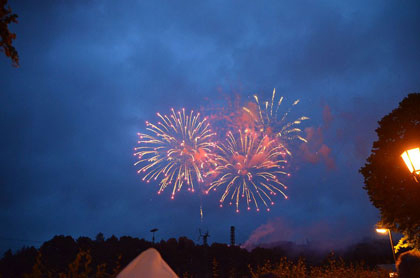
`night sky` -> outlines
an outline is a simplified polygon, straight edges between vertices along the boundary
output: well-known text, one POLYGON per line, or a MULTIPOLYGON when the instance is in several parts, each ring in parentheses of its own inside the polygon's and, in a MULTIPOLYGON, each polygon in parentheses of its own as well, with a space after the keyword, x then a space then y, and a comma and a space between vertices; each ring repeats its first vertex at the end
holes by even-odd
POLYGON ((158 227, 157 240, 185 236, 197 241, 199 228, 210 231, 209 242, 228 242, 230 225, 237 228, 237 242, 250 245, 286 240, 302 243, 308 240, 323 246, 338 246, 375 236, 373 229, 380 216, 368 199, 359 170, 369 155, 378 121, 396 107, 408 93, 420 91, 420 1, 379 1, 256 1, 57 1, 9 1, 13 11, 19 15, 19 23, 9 27, 18 35, 14 44, 20 55, 20 68, 13 68, 9 59, 0 54, 0 251, 25 245, 36 245, 58 234, 93 237, 101 231, 106 237, 127 235, 151 239, 150 229, 158 227), (218 208, 218 196, 212 195, 204 199, 204 222, 200 224, 198 195, 182 191, 172 202, 169 190, 157 196, 157 184, 143 183, 134 166, 133 148, 137 141, 137 133, 145 130, 145 120, 156 121, 156 112, 167 113, 171 107, 205 111, 228 96, 239 96, 246 103, 255 92, 267 100, 274 89, 286 99, 286 106, 298 98, 302 101, 293 109, 294 114, 311 117, 302 126, 311 140, 307 146, 296 149, 290 176, 287 180, 289 200, 279 198, 270 212, 242 211, 238 214, 233 207, 218 208))

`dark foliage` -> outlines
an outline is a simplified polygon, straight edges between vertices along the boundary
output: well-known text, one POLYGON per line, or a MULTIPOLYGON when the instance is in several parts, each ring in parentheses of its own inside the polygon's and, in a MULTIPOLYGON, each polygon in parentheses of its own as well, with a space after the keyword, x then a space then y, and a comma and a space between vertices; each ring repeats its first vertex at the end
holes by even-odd
MULTIPOLYGON (((287 265, 304 262, 308 265, 324 265, 333 258, 324 253, 321 259, 318 252, 311 255, 311 251, 302 251, 299 256, 289 254, 288 249, 297 249, 295 244, 288 242, 283 246, 272 248, 255 248, 250 252, 237 246, 229 246, 225 244, 214 243, 210 246, 197 245, 191 240, 185 237, 177 239, 173 238, 154 244, 145 240, 126 236, 119 238, 112 236, 106 240, 101 233, 93 240, 87 237, 80 237, 76 240, 69 236, 56 236, 42 245, 38 250, 34 248, 24 248, 14 254, 9 249, 0 261, 0 277, 4 278, 49 277, 85 277, 86 273, 90 273, 88 277, 113 277, 143 251, 153 246, 160 252, 163 258, 180 277, 252 277, 251 272, 269 264, 275 266, 277 262, 286 262, 284 257, 288 257, 287 265), (84 275, 74 276, 77 271, 84 275), (318 263, 311 264, 310 261, 318 263)), ((362 262, 369 267, 373 267, 377 264, 392 262, 392 257, 388 241, 368 241, 352 246, 339 254, 347 264, 362 262)))
POLYGON ((415 247, 420 248, 420 185, 414 181, 400 156, 405 150, 420 146, 420 93, 412 93, 401 101, 398 108, 394 109, 391 113, 383 117, 379 122, 379 126, 376 130, 379 139, 373 143, 372 153, 367 160, 367 163, 360 170, 364 177, 365 185, 364 189, 366 189, 373 205, 380 210, 381 218, 381 224, 391 229, 402 233, 407 236, 411 242, 415 247))
POLYGON ((410 250, 412 251, 408 251, 401 254, 397 262, 397 267, 399 275, 400 278, 420 277, 420 251, 416 250, 410 250))
POLYGON ((4 256, 0 262, 0 277, 23 277, 23 273, 30 273, 34 264, 35 264, 38 251, 33 247, 28 248, 24 248, 20 250, 14 254, 9 249, 4 255, 4 256))
POLYGON ((7 0, 0 0, 0 39, 1 37, 0 44, 0 51, 5 53, 5 55, 11 59, 14 66, 18 68, 19 62, 18 52, 12 44, 12 41, 16 39, 16 34, 11 32, 10 32, 8 24, 12 23, 17 23, 17 15, 12 12, 10 5, 6 7, 7 3, 7 0))

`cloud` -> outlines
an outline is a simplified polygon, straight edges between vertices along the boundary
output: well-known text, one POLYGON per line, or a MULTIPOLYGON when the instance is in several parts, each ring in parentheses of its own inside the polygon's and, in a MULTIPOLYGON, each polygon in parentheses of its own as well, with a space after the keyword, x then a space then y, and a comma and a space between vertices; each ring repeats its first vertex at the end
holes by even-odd
MULTIPOLYGON (((185 194, 171 203, 165 194, 157 199, 155 186, 142 184, 135 175, 131 151, 136 141, 135 133, 144 129, 144 120, 153 121, 157 110, 163 113, 173 107, 198 109, 214 99, 217 88, 240 87, 239 95, 244 99, 255 93, 271 93, 274 86, 287 100, 301 98, 298 109, 311 117, 312 125, 304 131, 311 141, 300 149, 302 156, 294 159, 310 174, 293 177, 300 202, 289 208, 291 218, 304 223, 309 213, 318 220, 325 214, 326 222, 331 221, 329 206, 336 205, 335 199, 340 198, 340 210, 348 210, 348 220, 359 230, 377 219, 367 198, 362 202, 362 186, 357 170, 373 139, 376 120, 390 112, 406 94, 419 89, 420 38, 417 34, 419 1, 396 3, 377 1, 368 5, 363 1, 349 3, 333 1, 299 4, 295 1, 273 1, 265 6, 254 2, 215 3, 211 2, 129 2, 99 1, 44 2, 17 1, 12 8, 19 16, 19 23, 13 26, 21 64, 19 69, 12 68, 4 55, 0 55, 0 129, 2 133, 0 140, 0 223, 6 223, 4 233, 17 238, 46 239, 55 233, 89 234, 93 236, 100 231, 148 237, 150 228, 157 226, 168 235, 192 235, 199 218, 194 206, 197 199, 185 194), (317 215, 302 209, 311 201, 325 206, 317 215), (346 180, 335 171, 322 172, 317 165, 325 165, 329 169, 346 169, 346 180), (173 225, 173 215, 186 215, 173 225), (320 112, 317 106, 321 99, 324 104, 320 112), (353 209, 356 201, 360 210, 353 209)), ((227 210, 216 212, 209 201, 209 230, 248 218, 242 228, 245 234, 264 223, 268 224, 254 240, 262 240, 273 235, 267 217, 230 214, 227 210)), ((225 241, 225 233, 212 233, 212 240, 225 241)), ((285 223, 283 227, 298 229, 299 225, 285 223)), ((283 211, 272 210, 272 216, 283 215, 283 211)), ((247 118, 238 118, 243 124, 247 118)))

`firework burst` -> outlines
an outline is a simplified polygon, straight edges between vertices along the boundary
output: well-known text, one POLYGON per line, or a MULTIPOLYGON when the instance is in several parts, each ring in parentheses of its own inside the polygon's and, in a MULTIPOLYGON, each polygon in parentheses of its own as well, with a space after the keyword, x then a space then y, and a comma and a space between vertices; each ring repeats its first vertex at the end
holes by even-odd
POLYGON ((259 136, 255 133, 248 131, 243 132, 239 131, 239 135, 235 137, 232 132, 228 132, 226 142, 218 144, 217 148, 219 153, 215 159, 217 166, 206 175, 215 179, 210 185, 206 192, 207 193, 211 190, 215 190, 221 187, 224 191, 220 199, 220 205, 221 207, 227 198, 230 204, 235 203, 237 212, 239 212, 239 203, 240 199, 245 199, 248 211, 253 203, 259 212, 259 202, 262 202, 269 212, 269 205, 273 205, 272 196, 277 195, 278 192, 288 199, 283 190, 287 188, 283 183, 278 180, 279 175, 289 175, 283 170, 284 164, 288 162, 284 159, 286 153, 283 147, 267 136, 259 136))
POLYGON ((200 113, 195 113, 192 111, 188 114, 184 110, 176 112, 172 108, 169 116, 157 113, 159 120, 156 125, 146 121, 146 129, 149 133, 138 133, 139 139, 134 155, 139 159, 134 165, 141 165, 141 168, 136 172, 144 174, 142 180, 148 182, 155 180, 160 179, 158 195, 170 185, 173 185, 171 198, 173 199, 176 191, 180 191, 184 184, 187 184, 189 191, 194 192, 194 182, 203 183, 203 177, 202 172, 206 165, 210 161, 211 153, 215 145, 211 139, 216 135, 212 131, 208 122, 207 118, 200 119, 200 113))
POLYGON ((243 110, 247 112, 255 121, 255 129, 259 132, 267 135, 281 141, 287 153, 290 155, 290 151, 285 146, 287 142, 297 139, 306 143, 308 141, 301 136, 302 130, 297 127, 302 121, 310 119, 305 116, 300 117, 293 121, 288 121, 287 117, 294 106, 298 104, 300 100, 294 101, 291 107, 283 114, 279 114, 279 110, 284 98, 280 97, 278 101, 276 101, 276 92, 274 88, 271 99, 261 103, 257 95, 253 95, 255 103, 250 103, 247 107, 243 107, 243 110))

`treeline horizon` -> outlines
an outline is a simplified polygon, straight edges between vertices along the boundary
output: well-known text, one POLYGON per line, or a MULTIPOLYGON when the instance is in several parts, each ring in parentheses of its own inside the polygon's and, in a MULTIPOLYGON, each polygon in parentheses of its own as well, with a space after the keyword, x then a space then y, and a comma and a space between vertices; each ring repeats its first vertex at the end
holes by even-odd
POLYGON ((167 263, 180 277, 259 277, 255 271, 267 271, 285 260, 291 265, 295 264, 308 267, 321 267, 339 261, 343 267, 361 266, 365 269, 374 270, 378 264, 394 264, 390 246, 388 240, 367 239, 340 250, 320 251, 316 246, 306 245, 298 245, 292 242, 283 242, 273 248, 257 247, 249 251, 238 246, 230 246, 224 243, 213 243, 209 245, 198 244, 186 237, 172 238, 154 243, 144 239, 127 236, 105 238, 100 232, 95 239, 81 236, 76 239, 70 236, 58 235, 43 243, 39 248, 31 247, 24 247, 14 252, 10 250, 6 251, 0 261, 0 278, 63 277, 114 277, 129 263, 142 252, 151 247, 156 248, 167 263), (83 275, 77 276, 77 273, 84 273, 83 275))

